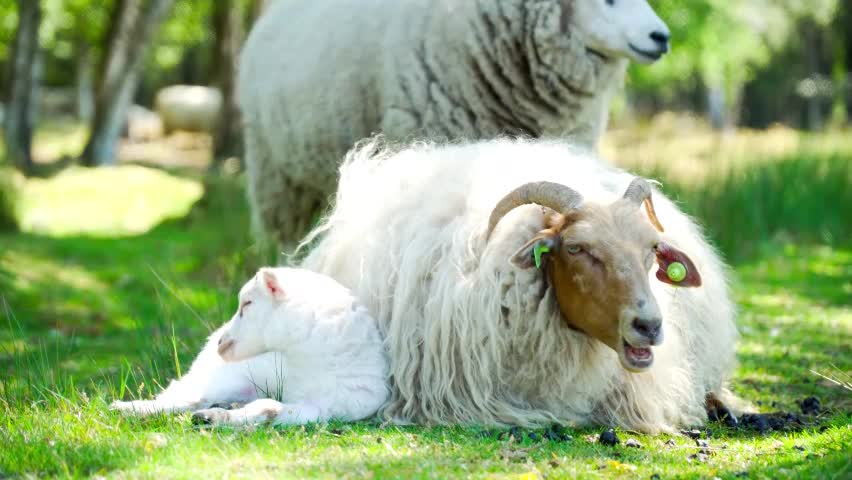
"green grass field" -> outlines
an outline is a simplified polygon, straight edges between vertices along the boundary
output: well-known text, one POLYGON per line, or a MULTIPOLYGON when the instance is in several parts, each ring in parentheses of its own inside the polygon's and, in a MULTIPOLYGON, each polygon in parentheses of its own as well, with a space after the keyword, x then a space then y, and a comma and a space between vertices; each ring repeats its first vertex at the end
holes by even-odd
MULTIPOLYGON (((680 158, 645 148, 642 158, 626 158, 624 163, 663 180, 664 190, 705 225, 709 236, 731 262, 742 336, 732 389, 762 411, 799 411, 796 401, 814 395, 824 409, 788 431, 761 432, 711 423, 700 430, 710 445, 708 456, 699 455, 695 441, 681 434, 649 436, 618 430, 622 444, 612 448, 594 442, 601 428, 567 429, 572 440, 545 441, 541 430, 516 431, 514 436, 472 427, 433 428, 332 424, 293 428, 205 429, 193 426, 188 415, 140 420, 123 418, 106 409, 114 398, 148 398, 187 368, 208 332, 232 314, 237 289, 257 267, 275 258, 253 244, 241 178, 208 178, 196 173, 128 165, 104 170, 70 169, 50 178, 27 180, 20 188, 16 207, 22 231, 0 235, 0 476, 203 478, 207 477, 502 478, 648 478, 657 473, 662 478, 852 478, 852 186, 852 134, 845 133, 798 139, 782 151, 755 149, 758 153, 722 152, 725 161, 685 170, 680 158), (638 439, 642 449, 623 445, 628 438, 638 439)), ((744 136, 753 145, 776 142, 744 136)))

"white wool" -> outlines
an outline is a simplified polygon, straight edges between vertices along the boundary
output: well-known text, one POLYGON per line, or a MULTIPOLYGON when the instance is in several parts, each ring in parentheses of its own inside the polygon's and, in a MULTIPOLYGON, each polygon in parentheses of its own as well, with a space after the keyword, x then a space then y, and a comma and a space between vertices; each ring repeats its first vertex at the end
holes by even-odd
POLYGON ((387 357, 374 319, 346 288, 325 276, 304 270, 278 268, 271 269, 286 294, 286 301, 274 302, 262 292, 262 284, 257 277, 250 280, 240 293, 241 305, 249 298, 254 303, 239 310, 229 322, 212 334, 187 373, 152 400, 113 403, 112 408, 137 415, 193 411, 200 417, 213 422, 239 425, 264 422, 281 423, 303 423, 334 418, 350 421, 371 417, 388 398, 387 376, 388 372, 387 357), (254 336, 264 340, 257 352, 265 352, 242 361, 226 362, 216 350, 223 337, 239 342, 254 336), (234 325, 247 321, 241 315, 253 317, 251 323, 242 326, 264 326, 263 331, 235 330, 234 325), (207 407, 233 403, 250 403, 243 408, 229 411, 207 407))
POLYGON ((245 124, 246 160, 255 223, 284 244, 297 239, 311 225, 335 189, 338 164, 354 143, 379 131, 392 140, 455 138, 486 139, 505 134, 535 137, 568 137, 592 147, 604 131, 611 97, 621 85, 629 57, 646 62, 630 45, 652 51, 659 46, 649 38, 652 32, 669 32, 645 0, 620 1, 608 6, 603 0, 279 0, 264 14, 253 29, 242 52, 238 83, 240 104, 245 124))
POLYGON ((709 392, 724 396, 723 385, 733 365, 736 332, 724 265, 692 221, 657 190, 654 195, 657 215, 666 229, 660 239, 688 253, 702 275, 701 288, 676 288, 657 281, 649 271, 650 284, 662 313, 666 340, 655 351, 655 363, 648 371, 637 374, 623 370, 615 352, 598 341, 567 327, 539 269, 519 270, 509 263, 510 256, 544 225, 541 209, 533 205, 519 207, 502 219, 487 244, 484 237, 491 210, 506 193, 527 182, 545 180, 572 187, 588 201, 609 204, 620 197, 634 177, 562 142, 500 140, 447 146, 420 144, 399 150, 385 149, 376 141, 367 142, 349 154, 344 163, 334 209, 307 241, 319 239, 302 266, 329 275, 354 291, 376 317, 390 354, 392 397, 383 414, 401 421, 524 425, 555 421, 577 424, 601 423, 650 432, 665 431, 706 420, 705 395, 709 392))

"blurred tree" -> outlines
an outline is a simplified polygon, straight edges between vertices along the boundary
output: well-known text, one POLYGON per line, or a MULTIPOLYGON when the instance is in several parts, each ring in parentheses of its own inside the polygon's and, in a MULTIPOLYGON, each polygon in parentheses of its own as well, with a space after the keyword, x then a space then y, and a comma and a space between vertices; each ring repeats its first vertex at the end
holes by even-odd
POLYGON ((250 0, 251 4, 250 13, 250 23, 253 23, 258 18, 259 18, 268 6, 271 0, 250 0))
POLYGON ((34 165, 31 151, 36 101, 39 85, 39 30, 42 14, 39 0, 18 0, 18 24, 14 40, 6 110, 4 118, 4 135, 9 161, 26 173, 31 173, 34 165))
POLYGON ((117 142, 136 89, 145 56, 153 35, 171 7, 174 0, 116 0, 113 17, 108 34, 104 38, 108 46, 101 71, 97 94, 96 94, 94 115, 89 139, 82 156, 83 164, 90 166, 113 164, 116 160, 117 142))
POLYGON ((644 95, 659 96, 663 103, 676 102, 684 97, 691 101, 690 108, 702 110, 701 98, 690 94, 697 88, 704 90, 704 105, 714 126, 720 128, 734 126, 739 118, 744 88, 760 69, 771 61, 776 50, 784 46, 791 38, 801 34, 798 28, 802 19, 809 19, 823 27, 833 18, 839 0, 750 0, 746 2, 738 0, 658 0, 653 6, 671 27, 674 47, 670 55, 661 62, 651 67, 636 67, 631 70, 631 86, 639 97, 644 95))
POLYGON ((213 23, 215 34, 216 73, 215 77, 216 83, 222 94, 222 108, 218 125, 214 134, 214 148, 211 169, 216 170, 220 168, 223 161, 231 157, 239 157, 241 152, 240 115, 235 96, 236 72, 239 51, 243 38, 243 15, 240 0, 218 0, 213 11, 213 23))

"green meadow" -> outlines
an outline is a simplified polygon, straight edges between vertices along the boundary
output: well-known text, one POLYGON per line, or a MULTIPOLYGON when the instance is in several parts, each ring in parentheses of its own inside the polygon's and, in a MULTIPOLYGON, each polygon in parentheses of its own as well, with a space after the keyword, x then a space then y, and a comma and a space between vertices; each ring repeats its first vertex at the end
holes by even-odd
MULTIPOLYGON (((205 478, 340 478, 651 478, 852 478, 852 167, 852 131, 810 135, 793 132, 740 133, 733 139, 707 134, 682 137, 615 131, 604 146, 605 153, 627 167, 662 181, 662 189, 705 226, 706 233, 730 264, 741 338, 731 389, 762 412, 794 412, 800 419, 786 429, 764 432, 711 422, 697 429, 710 446, 702 449, 687 435, 676 433, 653 436, 617 430, 622 444, 612 447, 596 443, 602 428, 567 428, 559 438, 550 439, 544 430, 489 430, 473 427, 397 427, 371 423, 270 427, 241 430, 200 428, 186 415, 143 420, 124 418, 106 409, 113 399, 149 398, 187 368, 211 329, 225 321, 236 307, 236 290, 258 266, 274 261, 275 253, 259 248, 251 234, 242 176, 211 176, 192 166, 142 162, 97 169, 73 167, 25 180, 5 174, 0 191, 0 478, 10 477, 205 478), (812 395, 820 400, 820 413, 803 415, 797 403, 812 395), (641 448, 626 447, 626 439, 639 440, 641 448), (14 216, 19 229, 7 227, 14 216)), ((61 155, 64 141, 80 141, 64 131, 41 133, 37 141, 61 155)))

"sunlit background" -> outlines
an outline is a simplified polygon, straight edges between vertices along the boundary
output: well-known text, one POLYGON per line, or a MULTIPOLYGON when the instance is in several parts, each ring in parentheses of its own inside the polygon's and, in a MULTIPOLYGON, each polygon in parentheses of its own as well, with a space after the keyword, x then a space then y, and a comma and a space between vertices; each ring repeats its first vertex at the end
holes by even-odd
MULTIPOLYGON (((123 119, 114 153, 100 157, 90 154, 106 60, 115 45, 114 11, 122 0, 0 1, 0 118, 15 100, 28 97, 34 125, 32 144, 25 156, 0 143, 0 437, 14 446, 0 449, 0 475, 34 473, 85 475, 143 464, 146 474, 176 474, 182 468, 179 455, 196 454, 198 439, 175 440, 183 449, 158 457, 138 425, 129 438, 117 429, 95 427, 79 418, 104 416, 104 402, 117 396, 147 396, 184 368, 208 332, 231 314, 237 287, 260 265, 277 260, 274 252, 259 248, 251 231, 242 167, 238 115, 224 115, 203 126, 165 119, 154 101, 161 89, 175 85, 203 85, 198 102, 226 110, 233 105, 232 78, 236 52, 267 0, 178 0, 166 11, 139 55, 138 83, 123 119), (32 79, 24 94, 12 91, 15 36, 24 24, 37 27, 37 48, 31 49, 32 79), (38 22, 21 20, 22 5, 41 4, 38 22), (31 430, 14 432, 3 418, 11 410, 31 430), (64 416, 77 419, 59 426, 45 419, 64 416)), ((599 152, 613 163, 662 181, 662 189, 705 226, 707 235, 732 266, 742 339, 734 391, 761 404, 793 409, 802 397, 816 394, 830 411, 823 423, 837 428, 796 437, 830 472, 848 466, 849 424, 852 354, 852 110, 852 2, 839 0, 661 0, 650 2, 672 30, 673 52, 651 66, 632 66, 623 90, 613 102, 609 128, 599 152)), ((820 469, 796 470, 800 458, 776 452, 770 441, 734 435, 726 440, 735 454, 720 453, 711 467, 692 465, 687 473, 704 477, 761 464, 769 478, 786 468, 819 476, 820 469)), ((234 458, 250 458, 253 445, 239 442, 222 447, 234 458)), ((387 465, 400 460, 383 450, 369 461, 387 465)), ((218 476, 232 464, 216 459, 205 467, 218 476)), ((297 454, 274 450, 282 462, 297 454)), ((480 447, 465 444, 476 458, 480 447)))

